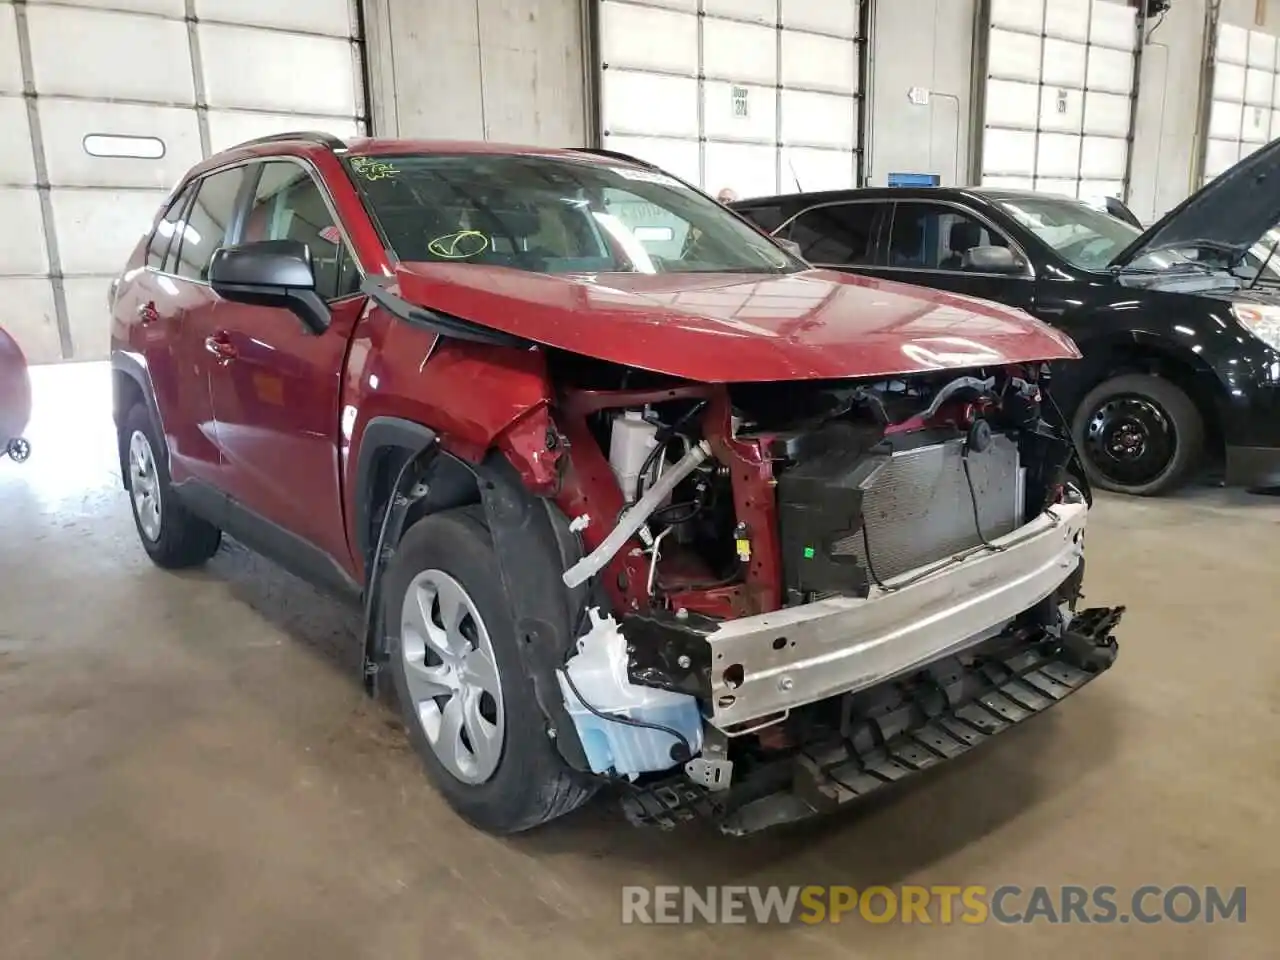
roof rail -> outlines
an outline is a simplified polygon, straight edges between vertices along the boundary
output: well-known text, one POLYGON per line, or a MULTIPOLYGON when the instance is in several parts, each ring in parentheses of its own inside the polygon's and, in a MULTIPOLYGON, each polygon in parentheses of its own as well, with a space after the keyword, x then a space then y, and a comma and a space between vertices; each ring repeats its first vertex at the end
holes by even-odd
POLYGON ((573 151, 629 162, 638 166, 652 170, 660 170, 658 166, 650 162, 622 152, 599 148, 573 147, 573 151))
POLYGON ((297 141, 310 142, 335 151, 345 151, 348 147, 343 140, 331 134, 318 131, 292 131, 273 134, 253 139, 237 144, 229 149, 236 149, 253 146, 280 142, 297 141))

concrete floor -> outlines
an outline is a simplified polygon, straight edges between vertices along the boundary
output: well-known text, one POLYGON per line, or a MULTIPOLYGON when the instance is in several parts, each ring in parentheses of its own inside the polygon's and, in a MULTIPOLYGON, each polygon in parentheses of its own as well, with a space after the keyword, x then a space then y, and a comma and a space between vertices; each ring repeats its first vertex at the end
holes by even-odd
POLYGON ((672 834, 633 830, 604 800, 534 835, 499 841, 465 828, 429 789, 389 707, 364 699, 357 681, 353 615, 233 545, 201 572, 174 576, 152 568, 139 547, 113 460, 105 374, 99 367, 40 370, 33 458, 25 467, 0 462, 0 951, 4 958, 424 957, 736 958, 792 953, 810 958, 1081 956, 1275 957, 1280 887, 1280 629, 1280 501, 1204 490, 1167 502, 1100 501, 1091 530, 1087 586, 1091 602, 1129 604, 1117 668, 1061 707, 888 797, 835 819, 748 841, 729 841, 698 827, 672 834), (822 927, 621 927, 621 884, 976 884, 1247 885, 1250 912, 1244 926, 871 926, 857 919, 822 927))

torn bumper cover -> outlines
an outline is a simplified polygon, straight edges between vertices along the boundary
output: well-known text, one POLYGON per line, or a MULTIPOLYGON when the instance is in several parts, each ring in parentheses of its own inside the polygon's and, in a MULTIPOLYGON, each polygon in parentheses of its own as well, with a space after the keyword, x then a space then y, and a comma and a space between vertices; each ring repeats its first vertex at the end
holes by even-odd
POLYGON ((767 614, 724 622, 704 637, 709 647, 710 723, 732 734, 744 726, 829 697, 868 688, 981 642, 1000 632, 1012 619, 1051 595, 1080 566, 1088 505, 1078 502, 1055 505, 1012 533, 977 548, 889 580, 865 598, 831 598, 767 614))
POLYGON ((1080 689, 1111 666, 1119 650, 1112 634, 1124 608, 1095 608, 1078 613, 1059 637, 1044 629, 1031 632, 1012 630, 983 644, 979 655, 943 658, 912 674, 843 699, 839 730, 816 728, 808 739, 776 757, 735 770, 733 788, 717 793, 678 775, 650 784, 623 797, 623 811, 634 824, 670 827, 698 816, 713 820, 725 834, 741 836, 828 812, 956 757, 1044 710, 1080 689))

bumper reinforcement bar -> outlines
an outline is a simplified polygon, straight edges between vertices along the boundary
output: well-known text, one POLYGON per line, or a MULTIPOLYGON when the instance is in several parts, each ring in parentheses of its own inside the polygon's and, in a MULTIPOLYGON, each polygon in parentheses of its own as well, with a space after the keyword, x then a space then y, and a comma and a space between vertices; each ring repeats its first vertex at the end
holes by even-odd
POLYGON ((845 697, 841 732, 801 745, 784 758, 755 768, 727 791, 712 793, 679 775, 632 790, 621 801, 631 823, 669 828, 695 817, 709 818, 726 834, 741 836, 831 811, 962 754, 1076 692, 1111 666, 1119 650, 1112 634, 1125 608, 1091 608, 1078 614, 1060 639, 1044 634, 1018 639, 970 662, 948 659, 935 664, 913 677, 845 697))

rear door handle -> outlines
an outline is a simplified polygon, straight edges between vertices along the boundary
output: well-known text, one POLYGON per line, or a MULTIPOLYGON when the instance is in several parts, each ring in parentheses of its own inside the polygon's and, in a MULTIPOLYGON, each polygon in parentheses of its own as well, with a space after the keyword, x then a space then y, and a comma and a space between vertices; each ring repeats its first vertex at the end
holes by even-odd
POLYGON ((159 315, 155 302, 151 301, 138 306, 137 310, 137 314, 141 323, 145 325, 159 320, 159 315))
POLYGON ((205 349, 215 357, 220 364, 224 365, 237 358, 237 351, 228 334, 223 331, 219 331, 205 339, 205 349))

